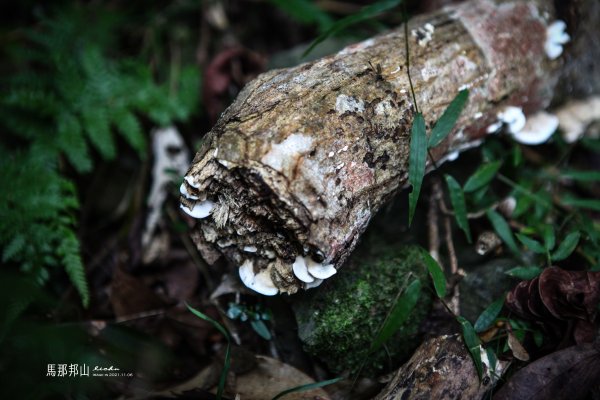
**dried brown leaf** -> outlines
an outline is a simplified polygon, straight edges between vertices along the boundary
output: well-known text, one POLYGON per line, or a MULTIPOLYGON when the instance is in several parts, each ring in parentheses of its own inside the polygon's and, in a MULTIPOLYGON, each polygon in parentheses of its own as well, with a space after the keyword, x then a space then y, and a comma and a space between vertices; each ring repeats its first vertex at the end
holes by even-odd
POLYGON ((528 353, 513 332, 508 331, 508 345, 512 352, 515 358, 521 361, 527 361, 531 358, 528 353))
POLYGON ((494 400, 518 400, 522 399, 535 400, 574 400, 586 398, 590 389, 597 385, 600 375, 600 350, 597 344, 585 344, 567 348, 544 357, 532 363, 515 373, 512 377, 494 396, 494 400))

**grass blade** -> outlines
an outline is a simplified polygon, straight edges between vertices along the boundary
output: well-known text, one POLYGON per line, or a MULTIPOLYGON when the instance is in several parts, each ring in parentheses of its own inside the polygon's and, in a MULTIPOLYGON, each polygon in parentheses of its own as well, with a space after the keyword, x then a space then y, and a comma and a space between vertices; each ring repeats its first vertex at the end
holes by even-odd
POLYGON ((458 225, 464 232, 466 236, 469 243, 472 242, 469 224, 467 216, 466 205, 463 190, 455 179, 451 176, 445 175, 446 182, 447 184, 451 202, 454 212, 456 220, 458 225))
POLYGON ((508 247, 512 251, 516 254, 520 254, 519 249, 515 241, 511 230, 508 224, 505 220, 500 214, 495 211, 490 209, 486 213, 487 216, 493 227, 496 232, 508 247))
POLYGON ((489 183, 498 171, 501 165, 501 161, 497 161, 484 165, 477 169, 473 175, 468 179, 464 186, 463 190, 466 192, 474 192, 488 183, 489 183))
POLYGON ((552 255, 552 261, 560 261, 565 259, 574 251, 577 246, 580 239, 580 233, 577 231, 569 233, 565 238, 560 244, 556 251, 552 255))
POLYGON ((474 328, 476 332, 482 332, 486 330, 494 321, 500 313, 503 307, 504 303, 504 296, 503 296, 489 305, 480 315, 475 323, 474 328))
POLYGON ((544 246, 543 247, 541 243, 524 235, 517 232, 516 236, 518 240, 528 248, 535 253, 540 254, 546 254, 546 250, 544 246))
POLYGON ((436 294, 439 298, 444 298, 446 295, 446 279, 444 273, 442 269, 438 263, 427 251, 423 250, 422 252, 423 256, 423 260, 432 278, 436 294))
POLYGON ((191 312, 196 316, 212 324, 218 331, 224 335, 227 340, 227 344, 223 369, 222 369, 220 377, 216 396, 218 400, 222 399, 222 396, 228 371, 230 366, 230 354, 231 340, 229 335, 225 328, 220 324, 216 321, 199 311, 195 309, 186 303, 186 306, 190 312, 191 312))
POLYGON ((457 316, 457 320, 461 326, 463 335, 463 339, 466 346, 473 359, 477 371, 480 379, 480 381, 483 375, 483 371, 481 355, 481 342, 474 329, 470 322, 461 316, 457 316))
POLYGON ((560 201, 563 205, 570 206, 578 208, 588 209, 596 211, 600 211, 600 200, 588 199, 583 199, 571 197, 567 197, 569 198, 564 198, 560 201))
POLYGON ((570 179, 578 181, 585 182, 600 181, 600 171, 584 171, 571 170, 567 171, 564 171, 560 174, 562 178, 570 179))
POLYGON ((429 140, 428 147, 432 148, 441 143, 452 130, 456 123, 468 99, 469 93, 467 89, 462 89, 448 106, 433 128, 429 140))
POLYGON ((277 400, 290 393, 305 391, 323 387, 328 385, 333 384, 343 379, 342 377, 332 379, 315 383, 308 384, 302 385, 292 388, 286 390, 281 392, 271 399, 273 400, 277 400))
POLYGON ((311 44, 307 50, 303 54, 303 58, 307 55, 319 44, 331 36, 357 23, 373 18, 383 12, 391 9, 399 5, 403 0, 381 0, 364 7, 357 13, 348 16, 336 22, 324 32, 317 37, 311 44))
POLYGON ((523 280, 529 280, 534 278, 540 275, 542 271, 541 267, 535 266, 528 267, 516 267, 509 270, 505 272, 509 276, 523 280))
POLYGON ((422 113, 417 113, 413 122, 411 137, 409 161, 409 181, 412 186, 412 190, 409 195, 409 227, 412 222, 420 192, 423 178, 425 174, 425 170, 427 154, 427 139, 424 119, 422 113))
POLYGON ((410 314, 416 305, 421 293, 421 283, 419 279, 414 279, 406 288, 402 294, 397 299, 371 346, 371 352, 378 350, 398 329, 408 318, 410 314))

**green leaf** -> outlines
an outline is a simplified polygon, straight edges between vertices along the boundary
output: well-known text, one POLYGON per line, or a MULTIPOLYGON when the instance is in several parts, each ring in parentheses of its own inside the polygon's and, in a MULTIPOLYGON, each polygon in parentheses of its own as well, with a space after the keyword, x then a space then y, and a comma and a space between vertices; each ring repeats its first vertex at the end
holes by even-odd
POLYGON ((475 323, 474 328, 476 332, 482 332, 489 328, 490 326, 498 316, 503 308, 504 302, 504 296, 491 303, 483 312, 482 312, 475 323))
POLYGON ((511 230, 508 224, 505 220, 500 214, 495 211, 490 209, 486 213, 486 215, 491 222, 494 229, 499 236, 509 248, 512 251, 516 254, 520 254, 519 249, 515 241, 511 230))
POLYGON ((501 165, 501 161, 496 161, 484 165, 477 169, 473 175, 468 179, 463 188, 465 192, 473 192, 489 183, 498 171, 501 165))
POLYGON ((262 320, 251 320, 250 322, 252 327, 256 333, 264 339, 267 340, 271 340, 272 337, 270 331, 262 320))
POLYGON ((544 245, 544 246, 547 251, 551 251, 555 246, 555 240, 556 240, 554 228, 550 225, 545 225, 543 229, 544 245))
POLYGON ((62 238, 61 242, 57 250, 57 254, 60 256, 66 272, 69 277, 71 282, 74 286, 82 299, 82 304, 86 309, 89 305, 90 297, 88 285, 85 273, 85 269, 81 258, 79 241, 74 232, 67 228, 60 229, 60 234, 62 238))
POLYGON ((485 350, 488 358, 489 364, 489 369, 492 375, 496 375, 496 371, 497 363, 498 359, 495 352, 494 351, 491 347, 486 347, 485 350))
POLYGON ((552 255, 552 261, 560 261, 565 259, 574 251, 577 246, 580 239, 580 233, 577 231, 568 234, 565 238, 560 244, 556 251, 552 255))
POLYGON ((324 31, 332 25, 333 21, 331 17, 313 2, 308 0, 270 0, 270 2, 274 4, 296 20, 304 24, 318 24, 320 31, 324 31))
POLYGON ((520 242, 526 246, 528 248, 535 253, 540 254, 545 254, 546 250, 542 244, 537 241, 522 234, 518 233, 517 232, 516 236, 520 242))
POLYGON ((427 139, 424 119, 422 113, 417 113, 413 122, 411 137, 409 161, 409 181, 412 186, 412 190, 409 195, 409 227, 412 222, 419 196, 423 179, 425 174, 425 170, 427 154, 427 139))
POLYGON ((2 255, 2 262, 6 262, 10 260, 14 257, 24 249, 26 245, 26 237, 22 234, 16 234, 4 247, 2 255))
POLYGON ((433 128, 429 137, 428 147, 432 148, 441 143, 452 130, 468 99, 469 93, 468 89, 462 89, 448 106, 433 128))
POLYGON ((96 108, 94 109, 86 109, 82 115, 85 130, 90 141, 105 159, 110 160, 114 159, 116 152, 114 141, 110 129, 108 118, 103 108, 96 108))
POLYGON ((528 267, 516 267, 509 270, 505 272, 509 276, 523 280, 530 280, 540 275, 542 271, 541 267, 535 266, 530 266, 528 267))
POLYGON ((88 152, 88 146, 81 132, 81 126, 77 118, 73 115, 69 113, 62 113, 58 119, 58 134, 57 143, 59 147, 76 170, 81 173, 89 172, 92 168, 92 162, 88 152))
POLYGON ((229 303, 229 307, 226 313, 227 317, 231 319, 236 319, 241 316, 243 312, 241 308, 238 304, 234 303, 229 303))
POLYGON ((458 183, 453 177, 449 175, 445 175, 446 182, 448 187, 451 202, 454 212, 456 220, 458 225, 464 232, 466 236, 469 243, 472 242, 469 224, 468 220, 464 195, 462 189, 458 183))
POLYGON ((419 279, 414 279, 406 288, 402 294, 398 297, 379 332, 372 343, 370 352, 373 352, 377 350, 391 337, 408 318, 416 305, 421 293, 421 283, 419 279))
POLYGON ((444 273, 442 269, 438 263, 427 251, 423 250, 422 252, 423 260, 432 278, 436 294, 440 298, 444 298, 446 295, 446 279, 444 273))
POLYGON ((586 182, 600 181, 600 171, 586 171, 569 170, 565 171, 562 171, 560 175, 563 178, 586 182))
POLYGON ((473 359, 477 372, 481 381, 483 374, 483 369, 481 355, 481 342, 474 329, 470 322, 461 316, 455 317, 461 326, 463 335, 463 339, 466 346, 473 359))
POLYGON ((596 211, 600 211, 600 200, 590 199, 583 199, 571 197, 561 199, 561 203, 567 206, 570 206, 578 208, 588 209, 596 211))
POLYGON ((188 310, 198 317, 212 324, 217 330, 223 334, 227 341, 227 344, 223 369, 222 369, 220 377, 216 396, 218 400, 222 399, 222 396, 228 371, 230 366, 230 354, 231 340, 229 335, 226 329, 219 323, 203 313, 193 308, 189 304, 185 303, 188 310))
POLYGON ((292 388, 286 390, 281 392, 271 399, 273 400, 277 400, 290 393, 305 391, 314 389, 319 388, 333 384, 343 379, 343 377, 340 377, 332 379, 315 383, 308 384, 302 385, 292 388))
POLYGON ((379 0, 379 1, 364 7, 357 13, 348 16, 336 22, 328 29, 317 37, 311 44, 308 49, 304 52, 303 57, 307 55, 319 44, 329 37, 344 30, 350 26, 363 21, 374 18, 376 16, 399 5, 403 0, 379 0))
POLYGON ((115 112, 113 121, 120 132, 127 141, 137 152, 139 156, 143 158, 145 156, 146 148, 146 140, 143 134, 137 118, 136 118, 134 114, 126 110, 119 110, 115 112))

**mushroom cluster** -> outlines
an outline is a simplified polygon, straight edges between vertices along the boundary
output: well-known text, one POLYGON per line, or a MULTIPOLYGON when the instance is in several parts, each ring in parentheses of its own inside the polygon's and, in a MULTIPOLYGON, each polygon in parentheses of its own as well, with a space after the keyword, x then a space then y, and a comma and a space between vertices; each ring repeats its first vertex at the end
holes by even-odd
MULTIPOLYGON (((215 242, 218 247, 229 252, 228 257, 238 262, 239 277, 245 286, 263 295, 272 296, 281 292, 294 293, 299 287, 306 289, 317 287, 326 279, 334 275, 337 271, 334 264, 322 262, 322 253, 305 247, 301 254, 296 254, 292 262, 287 263, 279 256, 283 251, 277 240, 281 234, 272 234, 267 246, 264 241, 249 242, 241 246, 238 240, 249 240, 240 238, 264 235, 263 229, 252 226, 252 222, 245 221, 246 228, 242 231, 231 232, 230 239, 219 238, 218 230, 233 229, 226 224, 240 215, 240 209, 230 209, 232 205, 225 197, 215 201, 208 199, 200 184, 188 175, 180 186, 180 208, 189 216, 196 219, 202 219, 203 239, 208 239, 215 242)), ((227 168, 221 163, 215 162, 213 166, 218 172, 227 168)))
POLYGON ((487 127, 487 133, 491 134, 499 132, 502 128, 514 138, 517 142, 529 145, 538 145, 546 142, 558 128, 559 120, 557 116, 544 111, 540 111, 532 115, 527 118, 523 112, 522 108, 514 106, 506 106, 497 113, 497 121, 487 127))

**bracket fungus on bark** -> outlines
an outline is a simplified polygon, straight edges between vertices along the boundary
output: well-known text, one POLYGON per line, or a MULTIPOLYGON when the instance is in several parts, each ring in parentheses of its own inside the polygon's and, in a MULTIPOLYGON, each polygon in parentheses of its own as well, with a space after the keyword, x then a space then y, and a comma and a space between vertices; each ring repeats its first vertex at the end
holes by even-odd
MULTIPOLYGON (((289 69, 269 71, 248 84, 206 137, 185 178, 181 191, 182 210, 198 218, 191 237, 209 263, 223 254, 236 265, 245 284, 263 294, 288 293, 315 286, 335 273, 353 250, 373 214, 398 191, 407 185, 410 130, 415 111, 405 65, 404 28, 400 28, 348 47, 336 54, 289 69)), ((498 111, 507 106, 519 107, 527 114, 545 108, 550 102, 559 62, 548 59, 545 46, 551 9, 537 1, 514 1, 498 3, 488 0, 467 2, 409 21, 409 48, 416 98, 430 125, 462 88, 470 89, 470 99, 453 133, 431 152, 437 163, 456 157, 460 151, 478 145, 486 134, 486 128, 497 120, 498 111)))

